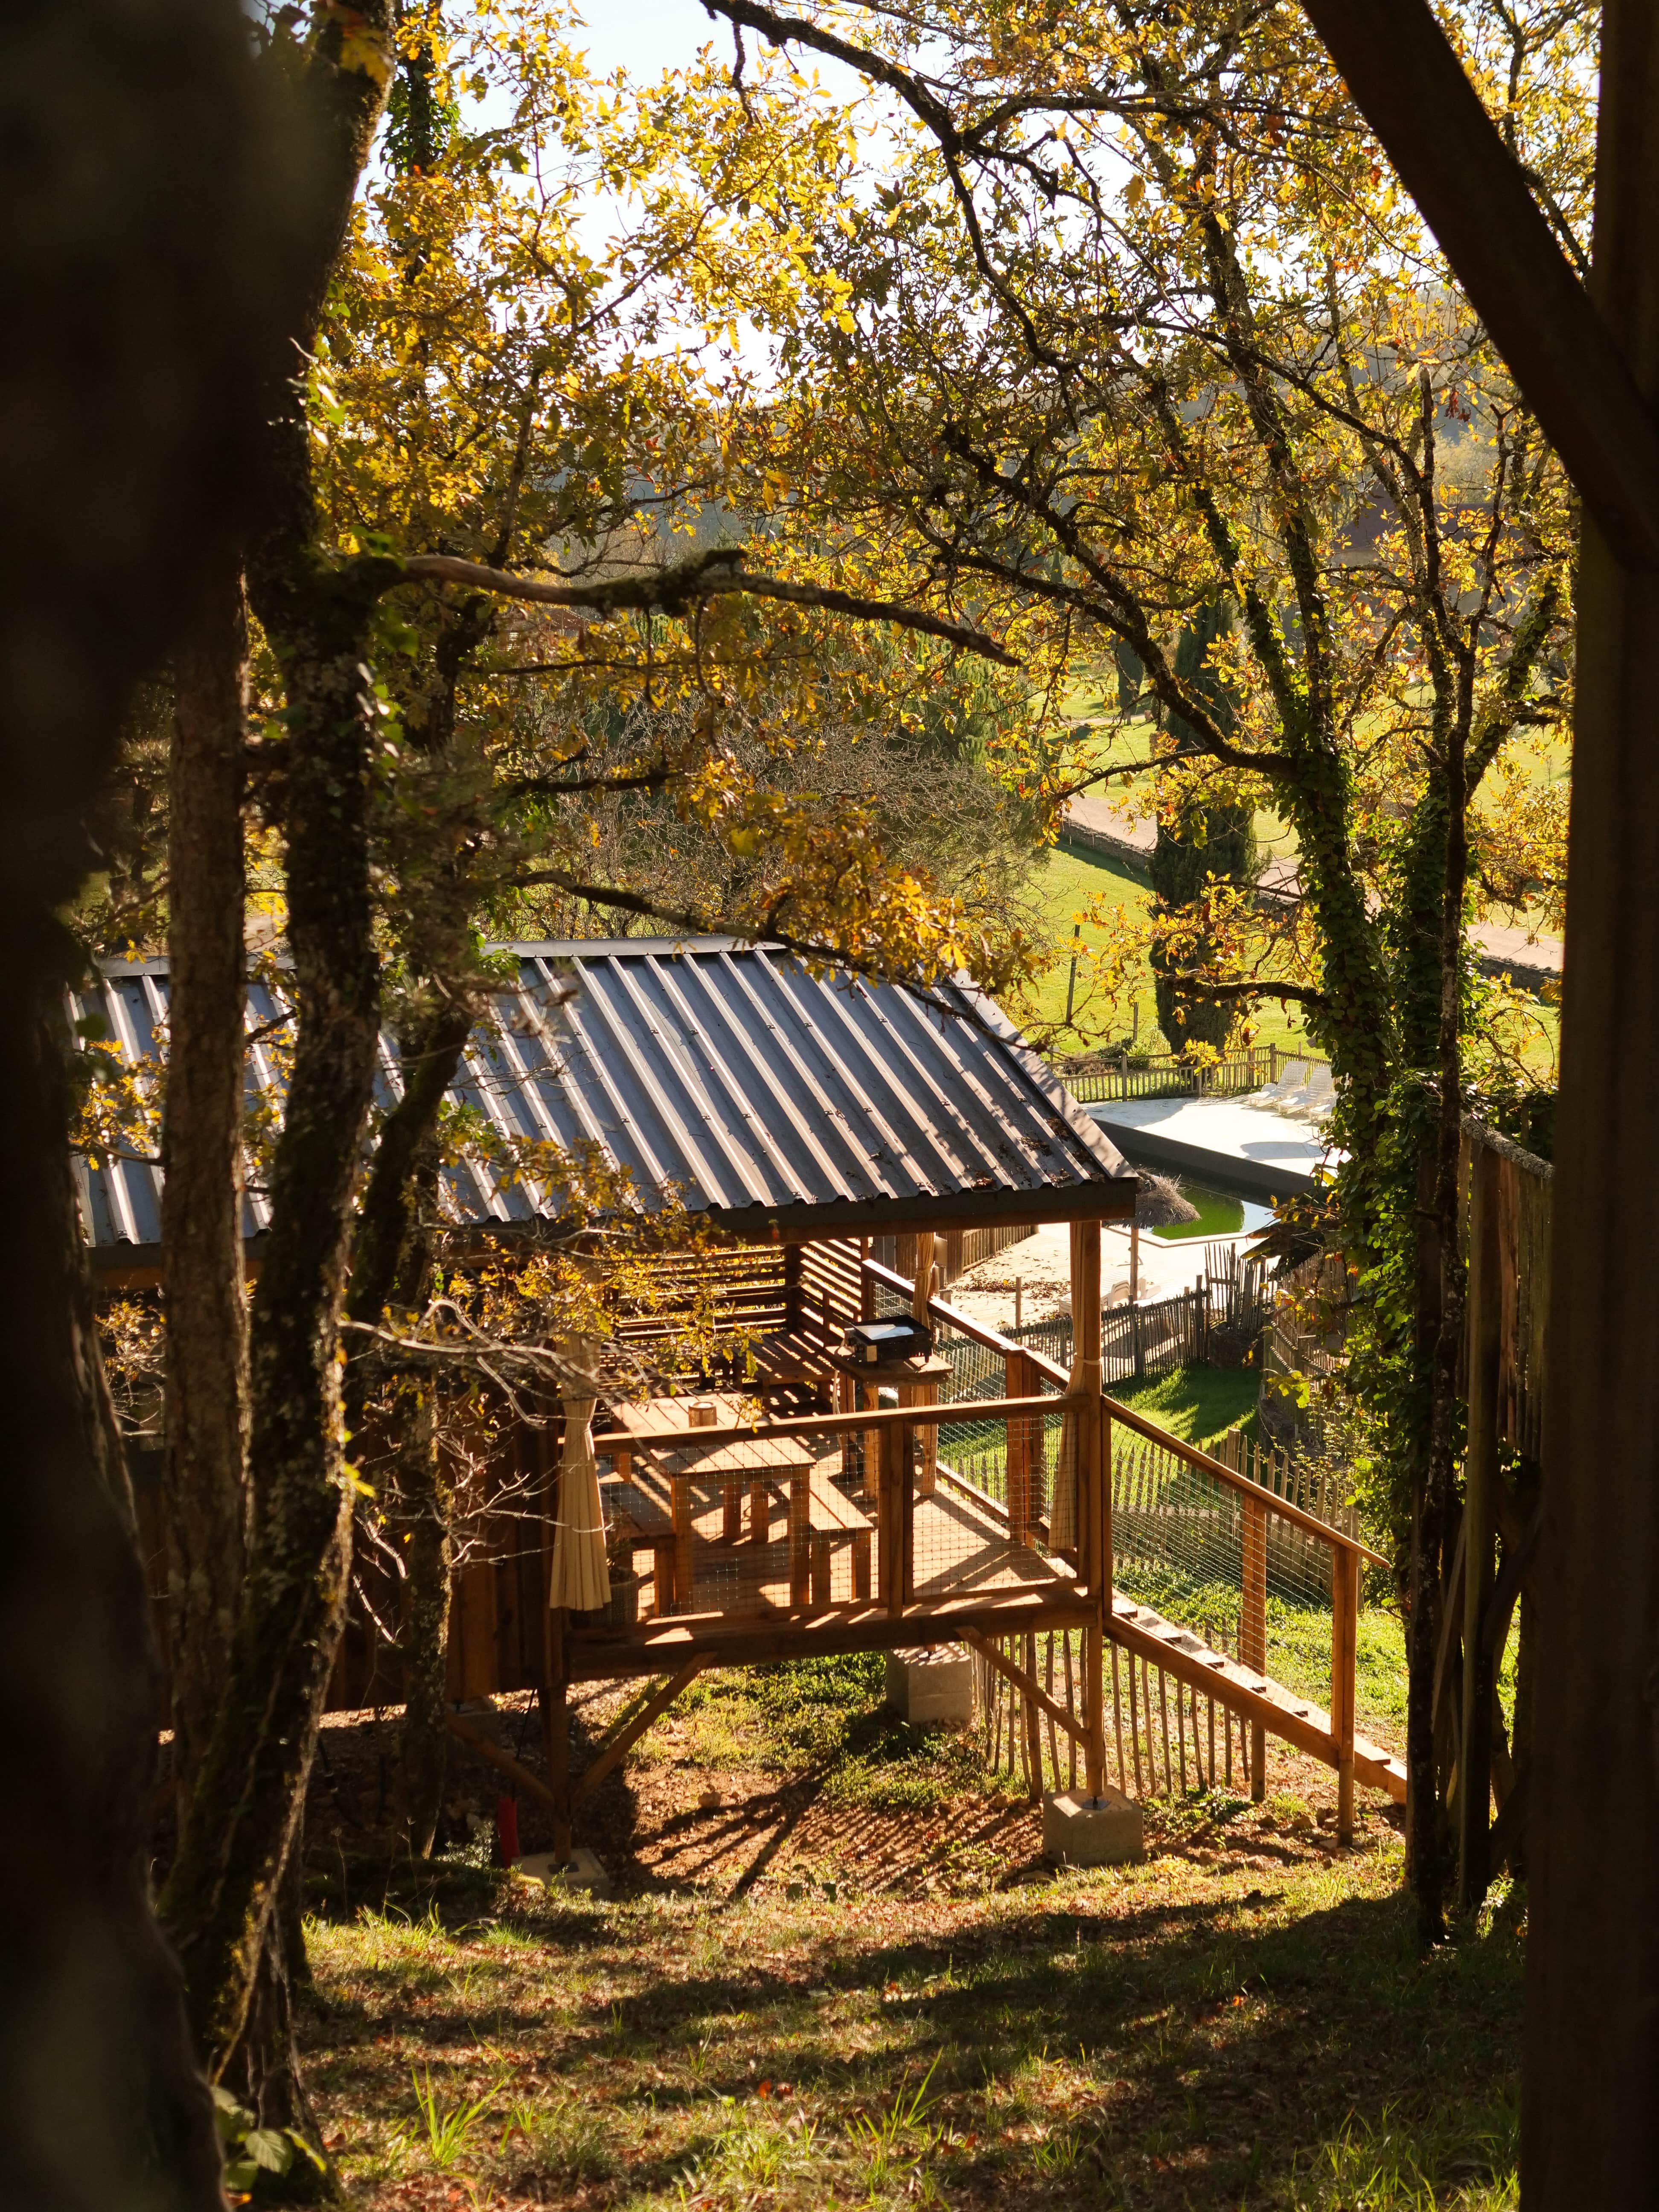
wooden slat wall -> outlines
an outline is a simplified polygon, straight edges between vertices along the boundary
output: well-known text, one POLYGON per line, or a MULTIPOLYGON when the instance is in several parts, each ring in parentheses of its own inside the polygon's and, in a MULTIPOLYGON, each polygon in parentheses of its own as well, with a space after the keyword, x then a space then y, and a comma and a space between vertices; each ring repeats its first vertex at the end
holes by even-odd
POLYGON ((826 1344, 837 1341, 844 1328, 860 1318, 861 1309, 861 1261, 860 1243, 856 1237, 810 1243, 800 1249, 801 1328, 826 1344))
MULTIPOLYGON (((944 1290, 967 1271, 1036 1233, 1036 1224, 947 1231, 935 1239, 934 1258, 940 1273, 940 1288, 944 1290)), ((877 1237, 872 1240, 872 1256, 880 1264, 904 1273, 900 1248, 910 1241, 896 1236, 877 1237)))
POLYGON ((676 1313, 689 1314, 699 1298, 712 1291, 719 1312, 734 1330, 781 1329, 789 1325, 789 1262, 786 1248, 770 1243, 750 1247, 717 1248, 704 1254, 665 1256, 653 1271, 664 1296, 659 1310, 618 1318, 617 1334, 626 1341, 646 1342, 673 1333, 676 1313))
POLYGON ((1474 1156, 1477 1148, 1495 1156, 1500 1284, 1500 1348, 1497 1413, 1498 1435, 1505 1443, 1534 1459, 1541 1453, 1553 1190, 1553 1167, 1472 1118, 1464 1122, 1460 1172, 1463 1206, 1463 1232, 1467 1249, 1474 1156))

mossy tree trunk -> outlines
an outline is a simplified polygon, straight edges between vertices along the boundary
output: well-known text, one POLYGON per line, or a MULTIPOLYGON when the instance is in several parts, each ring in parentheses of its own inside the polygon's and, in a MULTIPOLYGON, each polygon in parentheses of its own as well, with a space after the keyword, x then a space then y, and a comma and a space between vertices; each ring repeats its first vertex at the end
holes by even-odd
POLYGON ((168 1522, 173 1768, 181 1825, 210 1736, 229 1658, 246 1553, 246 1320, 240 1214, 246 970, 241 809, 247 660, 246 622, 240 564, 226 556, 208 580, 193 628, 175 660, 175 712, 169 753, 168 871, 169 1015, 161 1227, 167 1322, 164 1469, 168 1522))
POLYGON ((254 607, 277 660, 284 695, 286 888, 295 1009, 294 1060, 270 1179, 271 1226, 252 1312, 249 1346, 249 1551, 242 1600, 219 1709, 161 1904, 185 1967, 192 2026, 216 2072, 240 2052, 264 2119, 293 2118, 294 2063, 284 1989, 295 1966, 272 1940, 344 1611, 349 1574, 353 1485, 343 1452, 338 1333, 355 1185, 372 1088, 380 1007, 369 875, 368 775, 379 709, 368 677, 375 603, 391 573, 383 562, 332 563, 322 555, 302 393, 292 380, 293 358, 308 354, 381 109, 389 19, 387 0, 368 0, 362 8, 325 27, 307 64, 321 210, 307 299, 264 434, 264 514, 247 573, 254 607))

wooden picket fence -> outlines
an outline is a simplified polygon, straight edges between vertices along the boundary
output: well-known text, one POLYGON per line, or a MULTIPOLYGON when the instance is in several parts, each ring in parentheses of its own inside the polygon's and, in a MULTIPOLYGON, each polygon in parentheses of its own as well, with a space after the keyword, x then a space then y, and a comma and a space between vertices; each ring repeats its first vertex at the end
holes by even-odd
POLYGON ((1092 1065, 1054 1061, 1055 1070, 1074 1097, 1085 1103, 1111 1100, 1185 1097, 1243 1096, 1278 1080, 1283 1066, 1293 1061, 1327 1066, 1322 1056, 1302 1051, 1289 1054, 1276 1045, 1267 1045, 1224 1057, 1212 1065, 1194 1065, 1176 1054, 1133 1055, 1125 1051, 1113 1059, 1096 1054, 1092 1065))
MULTIPOLYGON (((1246 1723, 1225 1705, 1111 1641, 1104 1656, 1109 1668, 1110 1707, 1106 1717, 1107 1778, 1135 1800, 1250 1787, 1250 1749, 1246 1723)), ((979 1650, 972 1651, 975 1721, 987 1770, 1004 1775, 1035 1805, 1048 1790, 1077 1790, 1082 1774, 1077 1743, 979 1650)), ((1048 1697, 1075 1717, 1080 1714, 1083 1674, 1082 1634, 1063 1631, 1000 1640, 1009 1661, 1040 1682, 1048 1697)), ((1212 1651, 1237 1656, 1237 1626, 1205 1622, 1199 1632, 1212 1651)))

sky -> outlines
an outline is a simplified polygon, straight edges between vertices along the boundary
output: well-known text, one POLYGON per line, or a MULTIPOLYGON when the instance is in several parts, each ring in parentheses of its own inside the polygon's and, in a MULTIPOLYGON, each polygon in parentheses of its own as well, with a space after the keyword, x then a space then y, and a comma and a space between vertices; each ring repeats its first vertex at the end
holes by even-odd
POLYGON ((572 44, 586 46, 592 68, 605 73, 619 66, 651 77, 689 62, 702 46, 718 38, 723 50, 730 46, 730 28, 713 22, 698 0, 584 0, 578 1, 586 34, 573 37, 572 44))
MULTIPOLYGON (((576 0, 586 31, 573 37, 572 44, 586 48, 592 69, 603 74, 619 67, 647 78, 689 64, 703 46, 713 43, 723 58, 732 53, 732 33, 726 21, 712 19, 699 0, 576 0)), ((828 85, 838 84, 850 94, 860 89, 855 77, 836 63, 815 58, 806 64, 828 85)), ((752 52, 757 42, 750 33, 744 40, 752 52)))

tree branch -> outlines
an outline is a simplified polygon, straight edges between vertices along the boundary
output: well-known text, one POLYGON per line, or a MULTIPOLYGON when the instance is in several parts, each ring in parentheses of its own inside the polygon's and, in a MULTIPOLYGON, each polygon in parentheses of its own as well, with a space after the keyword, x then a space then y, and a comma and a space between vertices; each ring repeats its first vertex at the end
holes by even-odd
POLYGON ((970 1002, 952 1002, 936 995, 927 986, 841 947, 795 937, 769 921, 763 927, 718 917, 699 916, 668 907, 644 895, 614 886, 587 883, 559 869, 531 870, 514 879, 513 888, 550 887, 592 904, 664 923, 690 938, 711 934, 728 935, 751 944, 771 944, 811 961, 826 962, 877 981, 897 983, 941 1012, 995 1035, 970 1002))
POLYGON ((981 630, 898 603, 870 599, 835 588, 749 573, 738 566, 743 549, 719 549, 661 568, 585 585, 546 581, 445 555, 412 555, 398 564, 389 585, 420 581, 459 584, 523 601, 607 615, 631 611, 658 611, 675 617, 707 598, 735 593, 902 626, 1012 668, 1022 665, 1016 657, 981 630))

